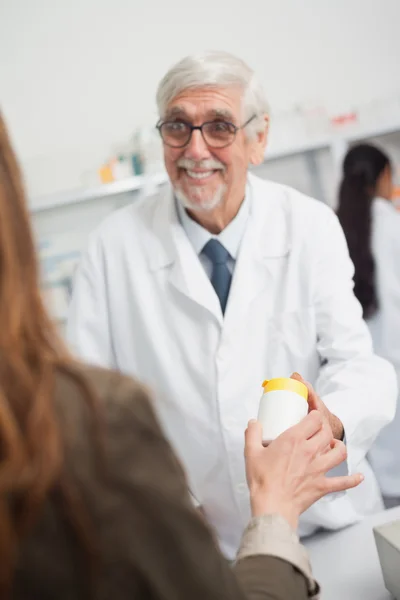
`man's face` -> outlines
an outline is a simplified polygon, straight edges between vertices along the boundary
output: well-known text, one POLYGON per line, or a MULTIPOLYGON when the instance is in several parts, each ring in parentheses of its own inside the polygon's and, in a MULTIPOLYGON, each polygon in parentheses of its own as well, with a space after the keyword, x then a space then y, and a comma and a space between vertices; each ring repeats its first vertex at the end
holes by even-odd
MULTIPOLYGON (((262 161, 265 144, 265 133, 252 140, 247 139, 244 129, 237 131, 232 144, 223 148, 214 148, 207 143, 199 130, 193 131, 189 143, 182 148, 173 148, 164 144, 164 157, 166 169, 178 199, 188 209, 202 211, 210 211, 224 203, 228 203, 233 191, 244 193, 248 166, 250 162, 255 164, 262 161)), ((229 122, 238 127, 243 126, 242 93, 241 89, 231 88, 209 88, 185 90, 173 99, 167 108, 163 121, 185 122, 198 127, 206 122, 229 122)))

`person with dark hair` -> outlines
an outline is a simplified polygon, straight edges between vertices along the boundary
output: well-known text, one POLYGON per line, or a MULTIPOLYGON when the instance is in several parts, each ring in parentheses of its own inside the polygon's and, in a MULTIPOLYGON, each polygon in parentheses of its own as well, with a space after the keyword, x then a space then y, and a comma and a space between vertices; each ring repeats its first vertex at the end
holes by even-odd
MULTIPOLYGON (((302 421, 264 448, 260 422, 250 422, 245 433, 244 448, 252 518, 242 538, 235 565, 231 567, 217 548, 215 538, 193 506, 184 472, 158 424, 146 389, 137 382, 117 373, 81 365, 69 355, 44 307, 39 285, 39 272, 22 180, 19 169, 0 113, 0 575, 0 600, 148 600, 303 600, 319 597, 319 588, 313 578, 305 549, 301 546, 295 532, 299 515, 326 494, 355 487, 364 479, 360 474, 331 478, 324 474, 347 459, 345 444, 335 439, 327 418, 320 411, 312 410, 302 421)), ((313 388, 309 386, 309 405, 319 403, 313 388)))
MULTIPOLYGON (((362 306, 364 317, 369 325, 377 354, 389 360, 394 365, 400 382, 400 214, 391 200, 393 187, 393 173, 389 157, 375 146, 368 144, 361 144, 350 149, 345 158, 343 166, 343 177, 340 188, 339 197, 338 216, 344 231, 354 266, 354 292, 362 306)), ((386 507, 400 504, 400 411, 398 411, 395 420, 383 429, 368 454, 381 488, 386 507)))

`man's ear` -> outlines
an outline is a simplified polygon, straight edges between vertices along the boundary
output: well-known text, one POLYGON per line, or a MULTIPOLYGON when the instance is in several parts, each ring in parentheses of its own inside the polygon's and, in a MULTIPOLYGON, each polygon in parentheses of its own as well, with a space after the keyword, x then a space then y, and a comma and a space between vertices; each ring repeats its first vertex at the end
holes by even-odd
POLYGON ((264 161, 265 157, 265 150, 267 142, 269 127, 269 119, 268 115, 264 115, 264 119, 265 125, 263 130, 257 133, 256 138, 251 141, 250 159, 250 163, 254 165, 259 165, 264 161))

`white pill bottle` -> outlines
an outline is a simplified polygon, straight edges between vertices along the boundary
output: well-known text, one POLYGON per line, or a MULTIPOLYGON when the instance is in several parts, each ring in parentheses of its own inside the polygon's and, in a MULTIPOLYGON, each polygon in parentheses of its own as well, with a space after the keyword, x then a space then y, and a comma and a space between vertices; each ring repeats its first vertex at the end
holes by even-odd
POLYGON ((262 424, 263 432, 263 443, 267 444, 272 441, 287 429, 300 422, 308 413, 308 389, 304 384, 294 379, 288 378, 274 378, 276 379, 266 380, 262 383, 263 391, 259 406, 258 421, 262 424))

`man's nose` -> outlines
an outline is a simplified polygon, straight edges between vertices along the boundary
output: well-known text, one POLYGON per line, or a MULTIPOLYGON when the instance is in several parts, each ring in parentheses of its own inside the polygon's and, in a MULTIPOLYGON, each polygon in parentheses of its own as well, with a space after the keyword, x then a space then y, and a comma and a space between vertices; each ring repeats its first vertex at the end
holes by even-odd
POLYGON ((184 155, 187 158, 198 161, 210 157, 210 152, 200 130, 193 130, 191 137, 189 142, 185 148, 184 155))

